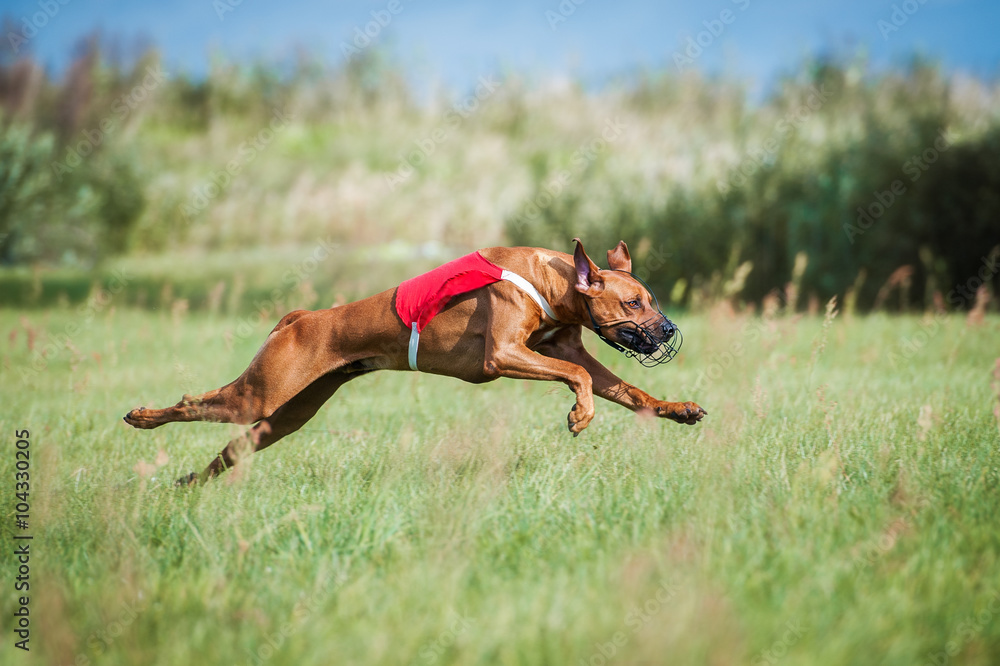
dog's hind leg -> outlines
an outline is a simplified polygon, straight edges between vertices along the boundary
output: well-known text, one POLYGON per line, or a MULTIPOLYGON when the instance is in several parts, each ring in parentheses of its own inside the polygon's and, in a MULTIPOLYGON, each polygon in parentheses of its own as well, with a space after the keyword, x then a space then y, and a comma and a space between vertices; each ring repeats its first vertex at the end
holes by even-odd
POLYGON ((128 424, 139 429, 153 429, 172 422, 185 422, 202 421, 241 424, 252 424, 267 415, 262 411, 258 397, 252 387, 245 379, 245 374, 230 384, 197 396, 184 395, 181 400, 173 406, 160 409, 141 407, 132 410, 122 419, 128 424))
POLYGON ((226 446, 201 474, 192 473, 178 481, 179 486, 205 480, 218 475, 234 465, 242 457, 263 449, 297 430, 315 415, 322 405, 343 385, 364 372, 333 372, 319 378, 269 416, 263 419, 241 436, 230 441, 226 446))
POLYGON ((269 416, 319 377, 345 364, 346 360, 331 342, 336 334, 336 320, 331 325, 329 312, 295 311, 285 316, 272 331, 244 373, 230 384, 197 396, 185 396, 175 405, 161 409, 136 408, 123 417, 126 423, 140 429, 152 429, 171 422, 204 421, 243 424, 251 424, 269 416))
POLYGON ((357 302, 319 311, 296 311, 284 316, 271 332, 243 374, 230 384, 198 396, 184 398, 174 406, 163 409, 136 408, 123 419, 135 428, 151 429, 170 422, 203 421, 243 424, 252 424, 269 417, 318 379, 340 369, 357 371, 365 368, 352 366, 364 360, 368 368, 403 369, 406 365, 409 330, 400 320, 392 305, 395 290, 389 290, 357 302))
POLYGON ((228 385, 197 396, 184 395, 180 401, 171 407, 157 409, 142 407, 135 408, 123 417, 124 422, 138 429, 153 429, 172 422, 209 421, 241 423, 252 423, 253 419, 243 421, 250 416, 243 416, 240 411, 232 408, 236 401, 232 400, 234 382, 228 385))

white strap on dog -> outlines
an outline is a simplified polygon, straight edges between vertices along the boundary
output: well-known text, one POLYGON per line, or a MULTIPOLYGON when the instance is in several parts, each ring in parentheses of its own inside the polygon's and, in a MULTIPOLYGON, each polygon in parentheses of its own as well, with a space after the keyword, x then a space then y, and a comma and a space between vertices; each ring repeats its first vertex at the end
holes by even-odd
POLYGON ((501 279, 509 281, 516 285, 524 291, 536 302, 546 315, 555 321, 559 321, 552 310, 549 304, 541 295, 533 285, 524 278, 517 274, 507 270, 502 270, 501 279))
POLYGON ((416 371, 417 367, 416 360, 420 334, 418 330, 418 325, 415 320, 411 325, 411 333, 408 350, 408 362, 410 369, 416 371))
MULTIPOLYGON (((514 272, 502 269, 501 279, 511 282, 527 293, 530 298, 541 308, 546 315, 555 321, 559 321, 552 310, 549 304, 533 285, 524 278, 514 272)), ((408 365, 411 370, 417 371, 417 354, 420 334, 416 322, 411 322, 411 332, 408 349, 408 365)))

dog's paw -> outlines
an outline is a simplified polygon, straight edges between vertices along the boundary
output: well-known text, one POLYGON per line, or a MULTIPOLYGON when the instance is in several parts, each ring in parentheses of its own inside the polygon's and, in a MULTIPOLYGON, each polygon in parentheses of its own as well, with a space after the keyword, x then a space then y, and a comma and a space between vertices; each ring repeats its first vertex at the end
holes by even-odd
POLYGON ((568 427, 575 437, 579 435, 589 424, 593 418, 595 414, 593 406, 588 409, 577 403, 568 415, 568 427))
POLYGON ((162 424, 153 420, 148 415, 149 410, 144 407, 139 407, 132 410, 123 417, 124 422, 135 428, 142 429, 152 429, 157 427, 162 424))
POLYGON ((672 403, 668 402, 656 408, 657 415, 683 424, 694 425, 703 419, 708 414, 705 410, 695 403, 691 402, 676 402, 672 403))
POLYGON ((174 484, 177 487, 186 487, 195 485, 198 481, 198 476, 196 472, 192 472, 176 480, 174 484))

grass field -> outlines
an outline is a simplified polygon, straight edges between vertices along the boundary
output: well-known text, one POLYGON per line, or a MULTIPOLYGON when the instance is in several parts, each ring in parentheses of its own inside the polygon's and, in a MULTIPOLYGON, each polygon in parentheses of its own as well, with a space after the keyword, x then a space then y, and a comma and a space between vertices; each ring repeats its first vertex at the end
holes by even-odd
MULTIPOLYGON (((564 428, 573 397, 563 386, 505 380, 478 387, 420 374, 376 373, 347 385, 306 428, 207 486, 177 490, 172 479, 205 465, 237 430, 221 424, 172 424, 151 432, 132 431, 120 417, 137 404, 161 406, 223 384, 241 372, 268 330, 265 323, 250 337, 232 336, 235 320, 216 315, 106 308, 87 322, 73 310, 1 311, 4 543, 12 545, 15 430, 31 430, 31 658, 38 664, 98 664, 992 664, 1000 662, 1000 443, 994 370, 1000 319, 969 327, 963 315, 925 321, 915 317, 783 317, 765 321, 717 311, 674 317, 685 331, 685 351, 670 365, 649 371, 587 341, 620 374, 660 397, 698 401, 710 414, 699 427, 641 420, 620 407, 600 401, 595 422, 576 440, 564 428), (75 322, 69 348, 52 346, 41 360, 47 336, 59 337, 75 322)), ((24 663, 8 625, 15 608, 13 558, 4 557, 2 663, 24 663)))

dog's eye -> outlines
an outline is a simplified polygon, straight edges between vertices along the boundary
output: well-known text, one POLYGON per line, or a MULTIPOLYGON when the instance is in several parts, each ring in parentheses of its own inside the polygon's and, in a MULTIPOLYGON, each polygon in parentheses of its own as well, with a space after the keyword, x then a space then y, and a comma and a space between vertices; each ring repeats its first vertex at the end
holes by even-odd
POLYGON ((639 300, 635 299, 632 300, 628 301, 627 300, 626 305, 631 308, 636 309, 640 307, 641 303, 639 300))

